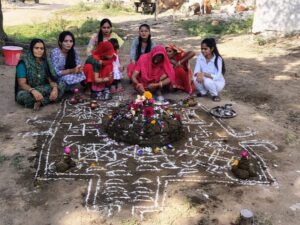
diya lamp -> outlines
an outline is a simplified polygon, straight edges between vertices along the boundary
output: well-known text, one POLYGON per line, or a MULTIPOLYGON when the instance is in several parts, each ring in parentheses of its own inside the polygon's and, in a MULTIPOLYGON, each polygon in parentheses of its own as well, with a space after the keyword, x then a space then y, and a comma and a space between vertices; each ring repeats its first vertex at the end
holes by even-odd
POLYGON ((90 104, 90 108, 93 110, 97 108, 98 107, 97 102, 96 100, 91 100, 90 104))

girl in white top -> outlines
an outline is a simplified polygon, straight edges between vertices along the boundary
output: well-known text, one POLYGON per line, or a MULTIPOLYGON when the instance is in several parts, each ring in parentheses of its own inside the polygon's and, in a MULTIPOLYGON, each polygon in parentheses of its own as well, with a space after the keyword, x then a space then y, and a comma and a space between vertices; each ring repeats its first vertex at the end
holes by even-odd
POLYGON ((198 57, 196 63, 194 71, 193 79, 195 86, 199 92, 197 95, 198 97, 205 96, 209 93, 212 97, 212 101, 220 101, 219 92, 224 88, 225 84, 225 80, 223 76, 225 73, 225 66, 224 61, 217 48, 216 43, 214 38, 205 38, 201 43, 201 53, 198 57))
POLYGON ((115 56, 116 58, 114 62, 113 63, 113 77, 114 79, 110 90, 112 94, 125 91, 122 85, 121 80, 123 77, 123 76, 122 72, 124 71, 124 67, 122 66, 121 65, 118 54, 119 46, 120 48, 118 40, 115 38, 111 38, 109 41, 111 42, 114 48, 115 52, 115 56))

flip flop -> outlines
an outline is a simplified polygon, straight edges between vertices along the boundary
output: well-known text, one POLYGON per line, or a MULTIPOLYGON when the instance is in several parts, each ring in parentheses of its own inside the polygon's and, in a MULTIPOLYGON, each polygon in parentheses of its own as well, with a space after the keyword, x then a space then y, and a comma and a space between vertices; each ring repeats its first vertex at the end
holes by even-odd
POLYGON ((221 100, 219 96, 212 96, 212 100, 215 102, 220 102, 221 100))

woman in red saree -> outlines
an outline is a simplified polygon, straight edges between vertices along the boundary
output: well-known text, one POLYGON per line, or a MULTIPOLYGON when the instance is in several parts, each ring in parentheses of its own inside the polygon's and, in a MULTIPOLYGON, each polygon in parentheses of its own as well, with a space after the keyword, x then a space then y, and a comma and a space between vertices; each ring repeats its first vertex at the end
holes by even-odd
POLYGON ((113 81, 113 63, 115 59, 115 52, 113 46, 110 42, 100 42, 96 49, 92 53, 92 55, 87 58, 84 68, 84 72, 86 76, 86 82, 91 84, 91 92, 95 95, 101 100, 107 100, 111 99, 110 90, 111 85, 113 81))
POLYGON ((139 59, 137 63, 134 71, 132 75, 132 81, 136 89, 139 93, 143 93, 146 89, 150 91, 158 96, 161 96, 161 90, 165 87, 169 86, 171 84, 173 85, 175 81, 175 75, 174 70, 170 62, 165 49, 163 46, 156 46, 148 53, 142 55, 139 59))
POLYGON ((175 81, 173 87, 173 88, 182 90, 190 94, 193 92, 192 79, 192 71, 189 67, 189 60, 195 56, 195 52, 191 51, 186 52, 182 49, 173 44, 169 44, 165 46, 168 57, 174 68, 175 74, 175 81))

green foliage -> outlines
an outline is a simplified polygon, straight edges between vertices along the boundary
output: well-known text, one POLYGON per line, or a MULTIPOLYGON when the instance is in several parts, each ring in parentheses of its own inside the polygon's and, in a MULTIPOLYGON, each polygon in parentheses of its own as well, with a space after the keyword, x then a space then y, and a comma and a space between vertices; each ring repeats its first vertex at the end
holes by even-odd
POLYGON ((78 4, 69 8, 60 11, 56 14, 60 15, 71 14, 69 15, 74 16, 74 14, 79 15, 87 12, 90 14, 98 13, 101 12, 101 14, 106 14, 110 16, 124 14, 129 14, 134 12, 133 8, 130 8, 123 5, 120 1, 112 0, 106 0, 101 4, 87 4, 83 2, 81 2, 78 4))
MULTIPOLYGON (((75 36, 76 40, 76 44, 81 45, 86 45, 91 35, 99 30, 99 21, 94 19, 88 18, 89 19, 69 21, 60 18, 56 18, 46 23, 37 23, 33 25, 22 25, 7 27, 6 30, 10 38, 15 39, 16 42, 20 42, 26 44, 28 44, 32 38, 40 38, 44 40, 48 44, 56 44, 59 34, 64 30, 68 30, 72 32, 75 36)), ((119 31, 115 24, 114 27, 114 31, 118 33, 121 37, 122 35, 119 31)))
POLYGON ((258 37, 256 40, 257 44, 261 46, 265 45, 266 43, 267 45, 267 40, 262 37, 258 37))
POLYGON ((0 154, 0 166, 3 162, 4 164, 4 161, 8 160, 8 157, 4 155, 0 154))
POLYGON ((290 132, 286 132, 284 136, 284 138, 285 144, 289 145, 293 143, 297 140, 297 136, 294 134, 290 132))
POLYGON ((137 219, 133 218, 131 219, 122 220, 121 224, 122 222, 122 225, 140 225, 140 223, 137 219))
POLYGON ((241 34, 246 33, 250 31, 252 27, 253 20, 254 19, 251 18, 244 20, 236 20, 236 19, 224 22, 222 21, 217 25, 212 25, 212 23, 207 21, 197 21, 191 20, 183 21, 181 25, 184 29, 188 31, 189 34, 194 36, 209 37, 218 37, 223 35, 232 34, 241 34))
POLYGON ((6 31, 9 37, 14 39, 19 42, 27 43, 33 38, 41 38, 45 40, 47 41, 45 42, 57 42, 57 40, 59 33, 67 27, 69 23, 68 21, 60 18, 56 18, 46 23, 36 23, 32 25, 20 25, 8 27, 7 26, 6 31))
POLYGON ((92 9, 92 7, 87 5, 83 2, 79 2, 81 3, 78 3, 78 5, 74 6, 75 10, 77 10, 79 12, 85 12, 93 10, 92 9))
POLYGON ((25 156, 23 156, 18 153, 14 155, 11 162, 14 167, 19 170, 22 169, 23 169, 23 165, 22 164, 24 157, 25 156))

